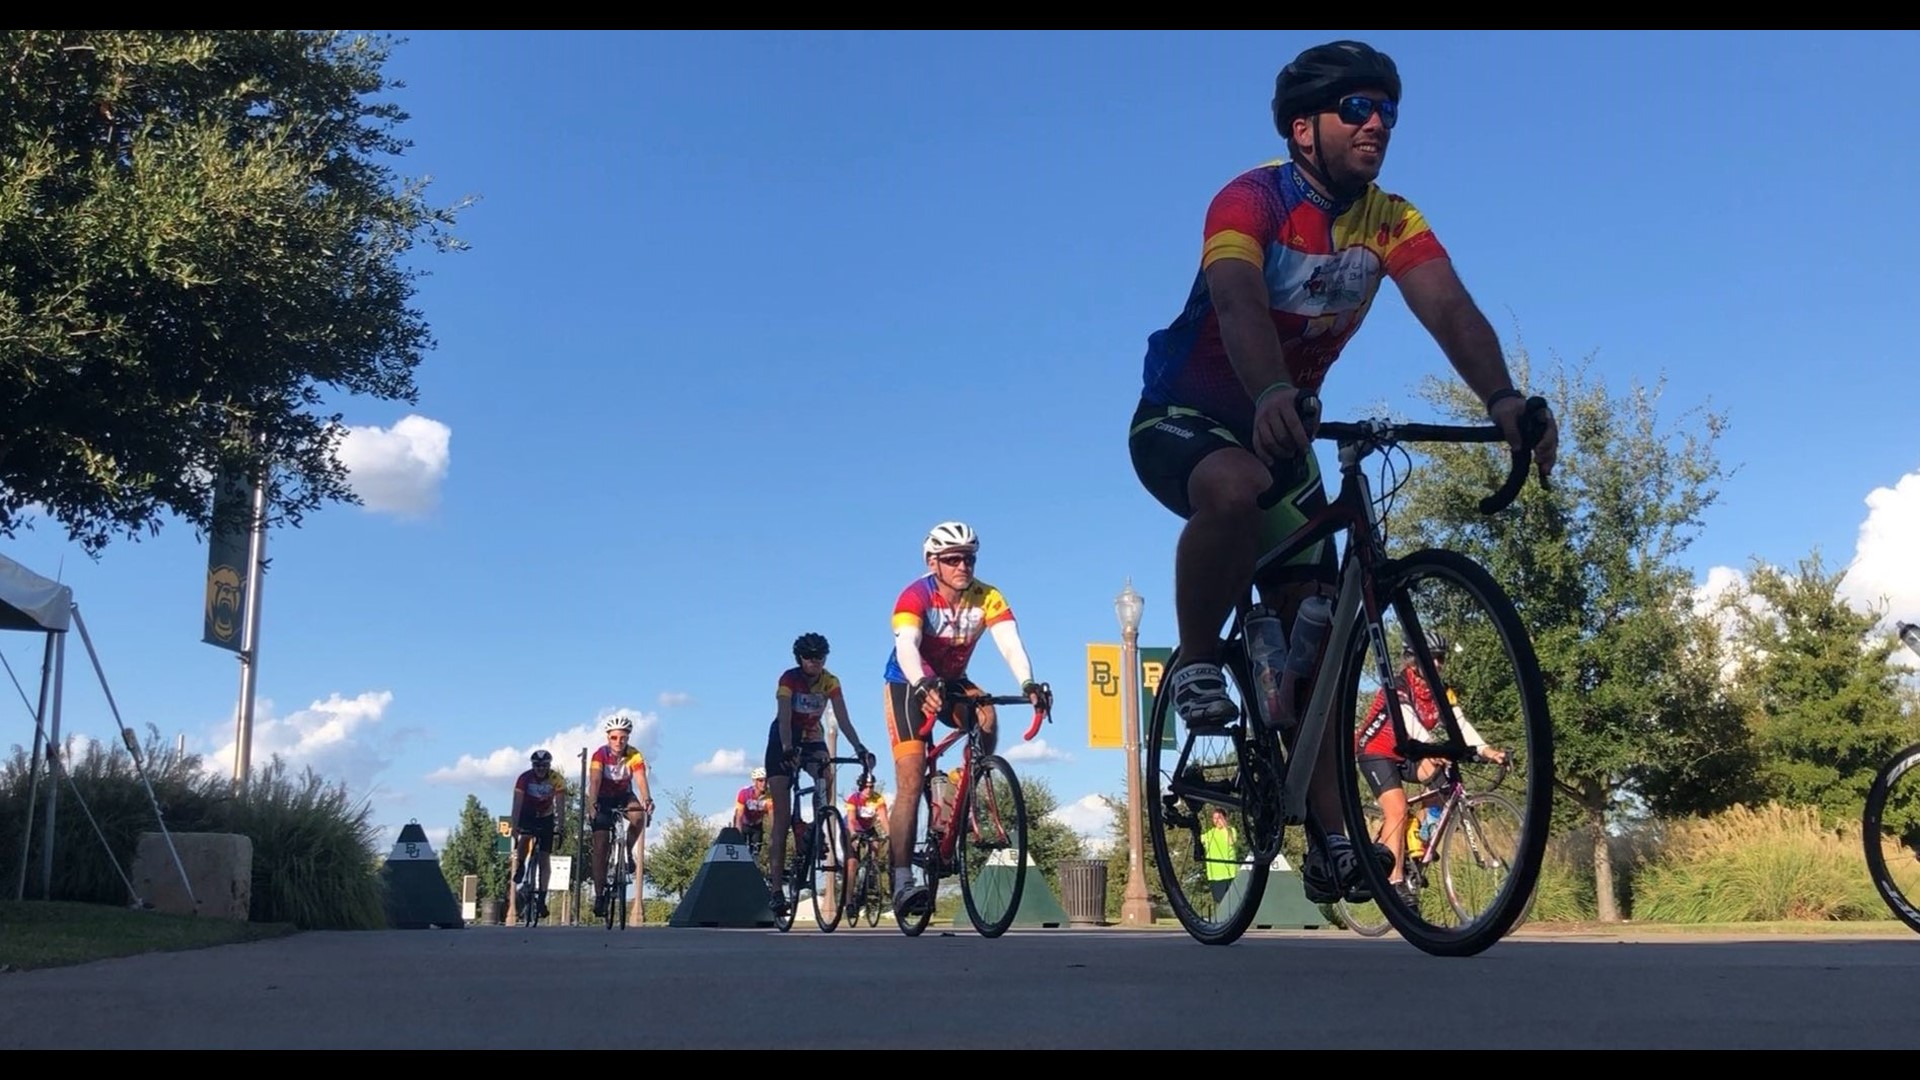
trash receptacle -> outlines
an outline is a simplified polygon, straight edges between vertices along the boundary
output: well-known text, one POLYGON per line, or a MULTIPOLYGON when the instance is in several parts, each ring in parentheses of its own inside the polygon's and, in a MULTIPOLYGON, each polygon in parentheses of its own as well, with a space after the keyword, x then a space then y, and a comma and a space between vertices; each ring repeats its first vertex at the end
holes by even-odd
POLYGON ((1083 858, 1062 860, 1057 869, 1066 910, 1072 926, 1106 925, 1105 910, 1108 866, 1104 860, 1083 858))
POLYGON ((501 899, 488 897, 478 901, 477 908, 478 921, 484 925, 504 925, 504 912, 505 904, 501 899))

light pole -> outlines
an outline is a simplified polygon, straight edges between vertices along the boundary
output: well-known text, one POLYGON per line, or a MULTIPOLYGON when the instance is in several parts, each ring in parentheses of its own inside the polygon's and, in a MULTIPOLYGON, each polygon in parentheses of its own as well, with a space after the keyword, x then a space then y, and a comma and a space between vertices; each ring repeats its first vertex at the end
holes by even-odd
POLYGON ((1127 760, 1128 873, 1121 913, 1122 924, 1146 926, 1152 923, 1151 907, 1144 877, 1140 788, 1141 756, 1139 689, 1138 632, 1143 612, 1143 599, 1133 587, 1129 576, 1123 591, 1115 600, 1115 609, 1122 631, 1121 677, 1123 712, 1123 745, 1127 760))

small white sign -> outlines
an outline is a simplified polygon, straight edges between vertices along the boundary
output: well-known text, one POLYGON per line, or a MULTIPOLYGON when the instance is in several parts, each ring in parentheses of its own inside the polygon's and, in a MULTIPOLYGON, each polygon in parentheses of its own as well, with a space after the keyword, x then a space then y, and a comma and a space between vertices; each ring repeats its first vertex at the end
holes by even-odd
POLYGON ((563 891, 571 888, 571 870, 573 857, 568 855, 553 855, 549 854, 549 893, 563 891))

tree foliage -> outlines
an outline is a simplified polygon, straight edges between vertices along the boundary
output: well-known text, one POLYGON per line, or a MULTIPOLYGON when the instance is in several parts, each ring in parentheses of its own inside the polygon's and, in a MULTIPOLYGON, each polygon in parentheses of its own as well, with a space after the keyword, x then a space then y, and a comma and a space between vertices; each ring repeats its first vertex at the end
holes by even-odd
POLYGON ((291 522, 330 501, 358 502, 333 451, 342 431, 339 414, 319 415, 326 390, 415 402, 414 370, 433 341, 424 317, 410 306, 418 271, 402 260, 423 239, 442 251, 462 247, 449 230, 462 203, 438 209, 424 200, 425 181, 398 178, 386 161, 411 145, 393 133, 408 115, 379 94, 402 85, 383 75, 389 40, 334 31, 12 31, 1 31, 0 96, 0 536, 13 536, 37 507, 96 554, 115 536, 155 532, 169 512, 202 528, 214 525, 214 488, 223 479, 256 476, 268 462, 269 518, 291 522))
MULTIPOLYGON (((1530 482, 1508 511, 1488 517, 1477 506, 1506 476, 1509 459, 1505 445, 1427 446, 1428 464, 1406 479, 1403 507, 1389 519, 1401 527, 1395 548, 1432 545, 1462 551, 1483 563, 1514 600, 1539 656, 1554 726, 1556 773, 1564 804, 1598 834, 1635 778, 1650 770, 1712 754, 1730 716, 1709 656, 1700 653, 1690 573, 1679 561, 1727 474, 1713 453, 1726 419, 1706 410, 1688 410, 1663 431, 1656 409, 1660 391, 1634 384, 1617 394, 1582 365, 1558 365, 1538 381, 1560 424, 1560 451, 1550 490, 1530 482)), ((1429 379, 1419 396, 1460 422, 1485 422, 1484 406, 1457 380, 1429 379)), ((1598 864, 1603 918, 1612 917, 1609 870, 1598 864)), ((1528 386, 1533 373, 1523 352, 1512 362, 1517 384, 1528 386)))

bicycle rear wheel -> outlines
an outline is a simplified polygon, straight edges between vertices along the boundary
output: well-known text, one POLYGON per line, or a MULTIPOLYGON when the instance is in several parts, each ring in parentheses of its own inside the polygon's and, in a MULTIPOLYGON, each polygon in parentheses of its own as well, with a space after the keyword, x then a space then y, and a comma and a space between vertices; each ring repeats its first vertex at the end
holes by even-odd
MULTIPOLYGON (((1502 869, 1475 877, 1472 908, 1451 893, 1445 901, 1409 906, 1387 883, 1388 870, 1369 858, 1358 862, 1375 903, 1402 937, 1429 954, 1448 956, 1476 955, 1506 935, 1530 906, 1551 824, 1553 744, 1544 683, 1529 637, 1510 599, 1484 567, 1458 552, 1426 549, 1386 562, 1377 572, 1375 595, 1382 598, 1380 618, 1388 655, 1377 654, 1367 618, 1356 619, 1338 646, 1344 659, 1329 729, 1338 733, 1339 781, 1349 835, 1365 835, 1371 791, 1357 769, 1357 728, 1369 722, 1386 680, 1394 679, 1404 723, 1419 727, 1405 689, 1401 643, 1409 642, 1416 671, 1438 671, 1448 707, 1458 719, 1464 718, 1490 746, 1509 752, 1508 779, 1520 783, 1514 799, 1501 798, 1503 824, 1496 839, 1491 829, 1459 830, 1457 842, 1498 840, 1497 846, 1471 858, 1502 869), (1447 652, 1435 664, 1427 637, 1436 632, 1446 639, 1447 652)), ((1493 785, 1469 748, 1458 764, 1469 796, 1493 785)), ((1469 856, 1461 854, 1451 862, 1462 882, 1469 856)), ((1439 743, 1450 739, 1444 724, 1431 733, 1439 743)))
POLYGON ((817 925, 824 932, 830 933, 839 925, 848 897, 848 870, 844 820, 836 807, 825 807, 819 811, 812 828, 811 851, 811 873, 812 903, 817 925))
POLYGON ((1009 763, 1002 757, 991 755, 979 758, 956 807, 954 827, 961 829, 957 846, 963 901, 975 930, 985 938, 997 938, 1010 927, 1018 912, 1029 865, 1028 834, 1023 791, 1009 763))
POLYGON ((1920 932, 1920 909, 1911 897, 1920 896, 1920 863, 1916 863, 1916 852, 1920 852, 1920 772, 1920 743, 1915 743, 1895 754, 1877 773, 1869 791, 1863 812, 1862 829, 1865 858, 1872 882, 1893 915, 1913 931, 1920 932))
MULTIPOLYGON (((1163 679, 1151 705, 1145 748, 1145 811, 1156 871, 1170 908, 1190 936, 1205 944, 1226 945, 1239 939, 1255 918, 1283 834, 1278 776, 1272 773, 1279 758, 1274 739, 1252 720, 1251 677, 1237 636, 1221 652, 1221 669, 1240 716, 1224 728, 1197 733, 1185 728, 1172 706, 1172 685, 1163 679), (1225 863, 1237 868, 1229 884, 1217 896, 1206 870, 1225 863)), ((1177 650, 1166 667, 1169 672, 1180 662, 1177 650)))

